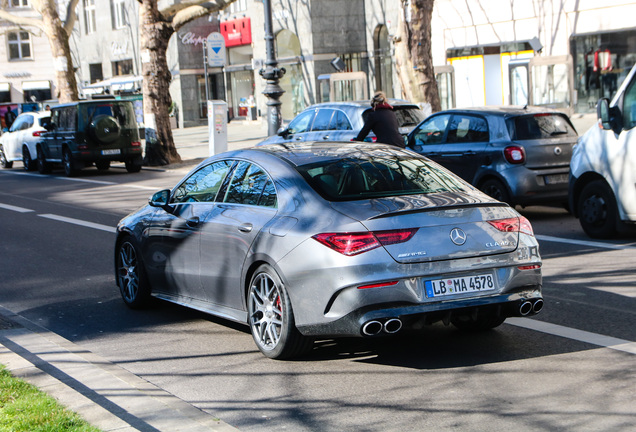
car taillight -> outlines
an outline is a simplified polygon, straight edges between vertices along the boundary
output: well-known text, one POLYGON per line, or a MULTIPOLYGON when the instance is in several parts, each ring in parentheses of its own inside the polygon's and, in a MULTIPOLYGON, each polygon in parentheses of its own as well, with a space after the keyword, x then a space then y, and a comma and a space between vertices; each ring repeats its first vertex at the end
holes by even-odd
POLYGON ((411 229, 384 231, 369 232, 349 233, 323 233, 313 236, 314 239, 333 250, 347 256, 351 256, 363 253, 384 245, 385 246, 405 242, 412 238, 417 231, 417 228, 411 229))
POLYGON ((42 133, 42 131, 33 131, 32 134, 32 136, 36 137, 40 137, 42 133))
POLYGON ((504 156, 507 161, 512 164, 520 164, 525 162, 525 151, 523 147, 517 146, 509 146, 504 149, 504 156))
POLYGON ((529 235, 534 236, 533 229, 528 219, 522 216, 518 218, 510 218, 504 219, 487 221, 487 222, 500 231, 505 232, 520 232, 529 235))
POLYGON ((133 141, 132 143, 131 141, 131 146, 134 147, 139 147, 141 146, 141 142, 133 141))

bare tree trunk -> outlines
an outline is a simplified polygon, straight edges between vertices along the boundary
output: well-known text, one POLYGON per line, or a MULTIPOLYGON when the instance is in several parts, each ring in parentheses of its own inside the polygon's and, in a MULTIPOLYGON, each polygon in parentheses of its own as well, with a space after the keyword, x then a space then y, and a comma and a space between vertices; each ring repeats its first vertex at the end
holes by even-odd
POLYGON ((164 20, 157 7, 157 0, 142 0, 140 7, 140 49, 142 61, 144 117, 146 129, 146 153, 144 163, 152 166, 163 165, 181 162, 181 158, 176 150, 169 121, 169 108, 172 102, 169 90, 171 76, 167 62, 167 49, 170 38, 174 31, 171 23, 164 20))
POLYGON ((430 104, 432 112, 441 111, 441 106, 434 71, 432 58, 431 29, 431 24, 434 0, 402 0, 403 14, 401 19, 399 36, 396 42, 396 59, 398 75, 406 98, 414 102, 430 104))

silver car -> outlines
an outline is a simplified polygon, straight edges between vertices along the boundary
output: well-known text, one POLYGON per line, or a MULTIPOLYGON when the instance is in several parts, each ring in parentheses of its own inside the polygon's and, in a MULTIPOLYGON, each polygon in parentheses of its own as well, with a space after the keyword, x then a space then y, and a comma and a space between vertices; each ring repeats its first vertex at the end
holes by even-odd
POLYGON ((309 351, 315 338, 347 336, 371 337, 388 335, 442 321, 466 330, 486 330, 500 325, 507 317, 537 314, 543 308, 541 265, 538 244, 529 222, 506 204, 487 196, 437 164, 409 150, 369 143, 301 143, 260 147, 215 155, 200 164, 172 189, 155 193, 147 206, 123 219, 118 225, 115 252, 116 279, 124 302, 132 308, 143 307, 152 296, 249 325, 258 348, 269 358, 288 358, 309 351))
MULTIPOLYGON (((352 101, 350 102, 328 102, 316 104, 307 108, 295 117, 288 126, 280 129, 277 135, 271 136, 258 145, 274 144, 303 141, 351 141, 355 139, 364 125, 366 114, 372 109, 368 101, 352 101)), ((418 124, 425 118, 424 112, 416 105, 403 100, 395 99, 390 99, 389 102, 392 106, 397 118, 401 133, 404 137, 418 124)), ((375 136, 371 131, 364 141, 375 142, 375 136)))

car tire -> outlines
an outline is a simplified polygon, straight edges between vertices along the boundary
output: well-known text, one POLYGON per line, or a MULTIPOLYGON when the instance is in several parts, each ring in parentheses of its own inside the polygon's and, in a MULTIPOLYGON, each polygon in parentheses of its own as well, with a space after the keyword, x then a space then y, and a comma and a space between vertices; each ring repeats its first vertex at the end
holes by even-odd
POLYGON ((295 326, 294 316, 291 303, 285 287, 277 273, 271 266, 264 264, 257 269, 250 282, 248 293, 248 321, 254 341, 261 352, 267 357, 274 359, 282 359, 294 357, 311 350, 313 344, 313 340, 302 335, 295 326))
POLYGON ((25 171, 32 171, 36 169, 36 164, 31 157, 30 152, 27 146, 25 145, 22 150, 22 157, 23 167, 25 171))
POLYGON ((2 146, 0 146, 0 166, 5 169, 9 169, 13 167, 13 162, 8 161, 5 154, 4 150, 2 146))
POLYGON ((118 121, 114 117, 107 115, 97 115, 91 122, 89 126, 89 133, 102 144, 109 144, 114 142, 120 137, 121 127, 118 121))
POLYGON ((608 184, 602 180, 595 180, 585 185, 582 190, 578 200, 577 211, 581 226, 586 234, 593 238, 605 239, 614 237, 617 233, 618 211, 615 197, 608 184))
POLYGON ((51 169, 51 168, 50 164, 46 161, 42 148, 38 146, 36 152, 37 158, 37 162, 38 170, 40 174, 46 174, 50 173, 51 169))
POLYGON ((73 177, 77 175, 78 171, 75 167, 75 162, 72 156, 71 151, 66 147, 63 151, 63 155, 62 159, 65 175, 68 177, 73 177))
POLYGON ((125 166, 128 173, 135 173, 140 172, 140 171, 142 167, 142 163, 136 159, 130 159, 125 161, 125 166))
POLYGON ((479 188, 480 190, 493 198, 506 203, 512 205, 511 201, 510 196, 506 187, 501 181, 494 179, 489 179, 483 182, 479 188))
POLYGON ((451 319, 451 323, 457 328, 462 331, 480 332, 489 330, 499 326, 505 321, 506 317, 499 315, 492 310, 477 310, 476 313, 454 315, 451 319))
POLYGON ((110 161, 106 160, 98 160, 100 161, 96 161, 95 164, 96 168, 101 171, 107 171, 110 167, 110 161))
POLYGON ((127 237, 118 243, 116 255, 116 266, 117 282, 123 301, 129 308, 134 309, 141 308, 148 305, 150 298, 151 288, 147 278, 141 255, 138 248, 135 245, 130 237, 127 237))

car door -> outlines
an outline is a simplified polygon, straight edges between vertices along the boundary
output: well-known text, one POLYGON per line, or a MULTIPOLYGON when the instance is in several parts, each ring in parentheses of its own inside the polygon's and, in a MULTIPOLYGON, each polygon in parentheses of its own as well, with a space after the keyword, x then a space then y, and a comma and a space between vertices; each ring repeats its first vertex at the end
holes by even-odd
POLYGON ((334 109, 322 108, 317 111, 312 126, 311 131, 305 136, 305 141, 329 141, 333 140, 331 137, 336 130, 331 129, 335 127, 335 122, 332 126, 332 118, 334 115, 334 109))
POLYGON ((203 296, 200 283, 200 245, 201 229, 205 216, 216 206, 215 199, 225 177, 229 172, 233 162, 228 160, 224 160, 205 165, 185 179, 173 190, 170 202, 171 211, 158 209, 152 219, 151 226, 146 230, 147 248, 144 253, 147 265, 152 268, 148 273, 154 290, 172 295, 193 299, 201 299, 203 296))
POLYGON ((8 161, 13 161, 19 159, 19 143, 20 137, 22 133, 22 128, 25 123, 25 116, 18 116, 11 126, 3 139, 4 151, 8 161))
POLYGON ((482 116, 465 114, 453 114, 447 129, 447 134, 445 139, 439 147, 435 160, 442 165, 468 182, 472 183, 478 170, 482 165, 487 164, 486 148, 489 141, 489 131, 486 119, 482 116))
POLYGON ((408 147, 413 150, 435 161, 439 159, 440 145, 445 141, 448 125, 451 118, 451 114, 439 114, 431 116, 415 128, 408 136, 408 147))
POLYGON ((308 109, 300 114, 292 120, 281 136, 282 142, 306 141, 306 135, 310 133, 313 121, 317 110, 313 109, 308 109))
POLYGON ((54 126, 53 130, 49 133, 48 133, 44 142, 46 148, 44 149, 47 160, 61 161, 62 141, 68 125, 68 110, 61 108, 53 111, 52 113, 51 122, 54 126))
POLYGON ((245 310, 243 290, 241 284, 241 277, 244 264, 252 248, 252 244, 258 236, 263 226, 276 215, 277 199, 273 182, 262 167, 245 161, 239 161, 232 173, 231 180, 226 183, 217 198, 217 204, 205 217, 201 222, 201 282, 205 296, 205 300, 218 306, 238 310, 245 310))

